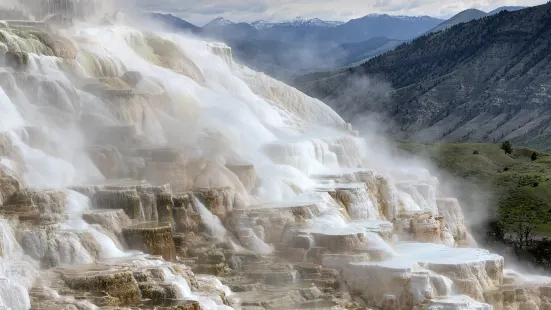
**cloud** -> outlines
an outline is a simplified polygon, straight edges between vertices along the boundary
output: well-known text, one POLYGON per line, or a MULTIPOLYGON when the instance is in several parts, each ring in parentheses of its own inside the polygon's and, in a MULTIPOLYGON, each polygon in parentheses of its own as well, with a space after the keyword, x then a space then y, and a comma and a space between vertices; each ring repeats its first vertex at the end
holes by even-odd
POLYGON ((372 13, 385 13, 397 15, 426 15, 443 18, 448 18, 462 10, 473 8, 489 11, 501 6, 529 6, 543 4, 546 0, 525 0, 521 1, 511 0, 442 0, 438 1, 416 0, 342 0, 338 1, 306 0, 216 0, 206 1, 184 0, 135 0, 140 8, 150 11, 170 12, 198 25, 202 25, 217 17, 221 16, 236 22, 249 22, 262 19, 270 21, 288 20, 298 16, 321 18, 327 20, 338 20, 345 21, 372 13))

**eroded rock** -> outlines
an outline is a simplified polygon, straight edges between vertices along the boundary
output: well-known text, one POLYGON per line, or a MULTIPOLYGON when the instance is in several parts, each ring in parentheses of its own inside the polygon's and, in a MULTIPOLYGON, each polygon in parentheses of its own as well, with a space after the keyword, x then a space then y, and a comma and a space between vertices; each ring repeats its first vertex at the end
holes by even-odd
POLYGON ((92 199, 94 207, 100 209, 123 209, 130 219, 134 219, 140 221, 145 221, 145 216, 140 197, 135 189, 128 189, 106 190, 101 189, 95 192, 92 199))
POLYGON ((163 256, 166 260, 171 261, 175 259, 175 247, 172 232, 172 227, 167 223, 163 223, 149 222, 123 228, 123 234, 128 245, 132 249, 143 251, 149 254, 163 256))
POLYGON ((98 293, 105 292, 110 296, 116 298, 116 305, 135 305, 141 303, 139 285, 133 277, 131 272, 125 271, 86 271, 79 272, 77 268, 76 270, 70 270, 62 271, 64 280, 68 287, 75 290, 86 292, 94 292, 98 293))

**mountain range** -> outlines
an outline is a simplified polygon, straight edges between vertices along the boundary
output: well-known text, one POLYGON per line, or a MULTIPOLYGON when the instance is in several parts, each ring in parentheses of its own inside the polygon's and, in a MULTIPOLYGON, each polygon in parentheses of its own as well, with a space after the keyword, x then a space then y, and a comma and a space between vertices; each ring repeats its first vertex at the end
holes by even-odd
POLYGON ((503 6, 505 7, 500 7, 487 13, 483 11, 475 9, 468 9, 461 12, 457 14, 450 18, 431 30, 430 32, 435 32, 445 30, 453 26, 458 24, 468 22, 477 19, 493 15, 505 11, 515 11, 527 8, 522 6, 503 6))
POLYGON ((254 28, 258 30, 262 30, 277 27, 317 27, 326 28, 335 27, 344 24, 344 22, 338 21, 324 21, 318 18, 309 19, 301 17, 298 17, 293 20, 276 23, 272 23, 262 20, 251 23, 254 28))
POLYGON ((405 40, 415 38, 443 21, 443 20, 426 16, 393 16, 386 14, 371 14, 360 18, 351 20, 347 22, 325 21, 316 18, 308 19, 298 17, 293 20, 276 23, 269 23, 265 21, 258 21, 251 23, 236 23, 220 17, 215 19, 202 27, 200 33, 224 40, 241 39, 243 34, 251 35, 246 39, 269 40, 306 40, 314 42, 328 42, 341 44, 346 43, 356 43, 368 40, 375 37, 387 37, 392 39, 405 40))
POLYGON ((372 14, 346 22, 334 21, 324 21, 317 18, 309 19, 300 17, 287 21, 274 23, 261 20, 250 23, 234 22, 221 17, 214 19, 201 28, 170 14, 151 14, 153 18, 176 29, 188 31, 200 36, 223 42, 232 47, 236 60, 254 69, 282 79, 315 71, 332 69, 357 65, 428 32, 444 30, 458 23, 465 22, 504 10, 516 10, 522 7, 501 7, 489 13, 475 10, 467 10, 446 21, 428 16, 393 16, 386 14, 372 14))
POLYGON ((551 150, 551 1, 544 5, 511 12, 502 11, 497 14, 454 25, 443 32, 430 33, 355 67, 301 76, 293 79, 294 85, 305 92, 327 102, 349 121, 359 120, 358 116, 377 115, 389 122, 394 122, 389 131, 397 138, 424 142, 445 141, 480 141, 495 142, 507 140, 545 150, 551 150))
POLYGON ((441 23, 443 20, 425 16, 414 17, 402 16, 392 16, 384 14, 373 14, 347 22, 325 21, 314 19, 296 18, 292 20, 276 23, 258 21, 251 23, 233 22, 220 17, 213 20, 202 27, 198 27, 173 15, 155 13, 151 15, 154 19, 179 30, 188 31, 200 36, 218 41, 222 41, 231 46, 236 60, 256 70, 262 71, 272 76, 282 78, 317 70, 324 70, 356 64, 393 48, 424 33, 441 23))

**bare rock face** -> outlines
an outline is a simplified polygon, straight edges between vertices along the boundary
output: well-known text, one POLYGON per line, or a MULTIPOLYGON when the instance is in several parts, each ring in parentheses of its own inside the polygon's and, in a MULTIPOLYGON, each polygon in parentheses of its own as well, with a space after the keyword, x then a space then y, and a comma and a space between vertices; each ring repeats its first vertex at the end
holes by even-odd
POLYGON ((140 292, 138 284, 129 271, 92 271, 94 270, 78 272, 78 270, 73 270, 72 272, 68 272, 63 275, 65 282, 69 288, 84 292, 94 292, 98 293, 105 292, 111 297, 115 298, 115 305, 135 305, 140 303, 140 292), (71 273, 76 271, 76 273, 71 273))
POLYGON ((153 309, 155 310, 200 310, 202 309, 200 303, 196 301, 190 301, 192 300, 188 301, 178 301, 172 302, 165 306, 157 306, 153 309))
POLYGON ((156 303, 165 300, 170 300, 179 299, 183 298, 177 288, 174 284, 161 284, 154 282, 152 283, 139 283, 139 288, 141 293, 141 297, 145 299, 149 299, 156 303))
POLYGON ((18 192, 20 188, 20 184, 18 180, 14 177, 6 173, 0 169, 0 206, 7 202, 18 192))
POLYGON ((83 220, 90 224, 95 224, 99 225, 112 236, 121 243, 124 244, 124 239, 122 233, 123 227, 132 226, 132 221, 122 209, 116 210, 109 210, 94 210, 87 212, 83 214, 83 220))
POLYGON ((127 214, 130 219, 136 222, 155 222, 159 221, 164 222, 173 223, 173 194, 171 188, 168 184, 160 186, 154 186, 144 182, 134 182, 116 181, 113 185, 91 186, 80 186, 72 187, 72 189, 85 195, 90 197, 94 208, 99 210, 108 209, 116 210, 121 209, 127 214))
POLYGON ((145 216, 140 197, 135 189, 121 189, 119 190, 99 190, 95 192, 92 199, 94 207, 100 209, 123 209, 129 218, 141 221, 145 221, 145 216))
POLYGON ((41 218, 50 218, 54 219, 67 212, 67 193, 62 190, 40 190, 24 189, 24 190, 16 192, 7 203, 12 209, 16 209, 38 211, 41 218))
POLYGON ((348 215, 351 220, 379 220, 385 218, 379 205, 372 202, 377 200, 376 199, 377 194, 367 186, 367 183, 349 183, 345 184, 341 184, 327 185, 326 189, 330 189, 333 198, 345 207, 348 215))
POLYGON ((360 233, 356 234, 342 235, 344 234, 320 234, 314 233, 313 236, 317 245, 324 247, 328 249, 333 253, 346 253, 364 250, 367 250, 368 246, 367 240, 365 239, 364 235, 360 233))
POLYGON ((430 213, 416 212, 407 213, 403 212, 397 216, 395 224, 395 231, 402 241, 409 241, 429 243, 442 243, 452 247, 457 246, 454 237, 445 225, 446 222, 442 216, 435 216, 430 213))
POLYGON ((194 193, 200 200, 204 201, 204 204, 211 213, 219 218, 223 221, 233 209, 235 196, 235 192, 232 188, 226 187, 228 188, 210 188, 204 189, 198 188, 194 189, 194 193))
POLYGON ((171 261, 175 259, 175 247, 172 232, 172 227, 166 223, 152 223, 145 223, 139 224, 129 227, 123 228, 123 234, 128 245, 132 249, 140 250, 153 255, 163 256, 166 260, 171 261))
POLYGON ((157 205, 157 200, 152 187, 144 186, 137 189, 138 194, 141 200, 144 216, 145 221, 150 221, 154 222, 159 220, 159 215, 157 205))
POLYGON ((200 213, 198 211, 194 201, 194 197, 192 193, 188 193, 177 196, 173 198, 174 206, 174 213, 175 227, 177 231, 186 235, 196 235, 200 232, 204 230, 204 227, 200 213))
POLYGON ((88 231, 65 230, 61 230, 58 223, 48 225, 35 226, 27 225, 20 225, 17 232, 19 242, 24 252, 35 260, 39 261, 44 268, 48 268, 70 264, 88 264, 92 263, 98 258, 101 247, 93 234, 88 231))
POLYGON ((429 215, 426 217, 421 217, 413 219, 412 224, 412 228, 413 232, 414 240, 421 242, 432 243, 438 243, 442 242, 443 224, 443 217, 434 217, 429 215))
POLYGON ((173 223, 173 209, 174 205, 172 191, 168 188, 156 187, 154 190, 158 219, 160 222, 164 222, 173 223))
POLYGON ((398 256, 379 263, 361 262, 348 264, 344 271, 344 276, 351 289, 361 291, 365 299, 370 301, 373 306, 382 307, 385 295, 392 295, 396 297, 401 307, 411 308, 437 296, 451 296, 451 285, 459 289, 460 293, 480 302, 486 302, 483 293, 495 290, 503 284, 503 257, 478 249, 453 249, 444 245, 428 244, 407 244, 397 247, 398 256), (407 249, 408 255, 407 260, 399 256, 402 249, 407 249))
POLYGON ((504 263, 503 259, 491 259, 478 262, 458 264, 451 264, 427 263, 426 268, 451 279, 460 293, 469 296, 478 301, 484 301, 484 292, 492 291, 500 287, 503 282, 503 269, 504 263))
POLYGON ((454 198, 440 198, 436 200, 438 208, 439 214, 443 216, 445 225, 448 230, 453 236, 457 246, 476 247, 477 245, 465 226, 465 221, 463 213, 458 201, 454 198))

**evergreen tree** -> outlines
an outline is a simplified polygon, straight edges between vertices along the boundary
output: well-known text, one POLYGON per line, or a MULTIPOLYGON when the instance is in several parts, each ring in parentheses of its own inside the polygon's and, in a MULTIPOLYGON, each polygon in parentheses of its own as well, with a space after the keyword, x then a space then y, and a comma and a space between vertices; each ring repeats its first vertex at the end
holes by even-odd
POLYGON ((511 154, 513 150, 512 145, 509 141, 506 141, 502 143, 501 148, 501 149, 505 151, 505 153, 510 154, 511 154))

